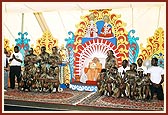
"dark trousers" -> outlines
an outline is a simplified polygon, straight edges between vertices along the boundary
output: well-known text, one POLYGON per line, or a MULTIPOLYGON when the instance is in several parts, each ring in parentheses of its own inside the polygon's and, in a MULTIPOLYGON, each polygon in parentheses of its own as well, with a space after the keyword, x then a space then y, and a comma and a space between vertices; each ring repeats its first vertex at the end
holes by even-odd
POLYGON ((15 75, 17 77, 17 81, 18 85, 21 79, 21 66, 10 66, 10 75, 9 73, 10 77, 10 88, 14 89, 15 87, 15 75))
POLYGON ((162 85, 158 86, 160 87, 155 87, 154 85, 150 85, 151 94, 151 98, 152 100, 155 92, 157 95, 158 100, 164 100, 164 97, 162 85))

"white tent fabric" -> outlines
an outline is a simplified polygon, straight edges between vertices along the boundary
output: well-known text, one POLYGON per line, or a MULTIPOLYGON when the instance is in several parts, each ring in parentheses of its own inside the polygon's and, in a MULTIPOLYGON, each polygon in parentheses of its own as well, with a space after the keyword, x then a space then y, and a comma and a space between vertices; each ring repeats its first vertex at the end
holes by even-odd
POLYGON ((136 30, 135 36, 141 38, 137 43, 143 43, 145 48, 146 42, 143 41, 153 35, 155 31, 158 27, 162 27, 166 32, 166 2, 13 2, 2 2, 2 38, 6 38, 10 39, 10 45, 14 44, 16 39, 19 37, 17 32, 21 32, 22 22, 22 13, 24 13, 24 17, 23 32, 28 32, 28 36, 27 36, 30 40, 30 45, 35 43, 38 38, 42 37, 43 33, 33 13, 36 12, 42 12, 48 26, 53 36, 59 40, 59 45, 65 44, 64 39, 68 37, 68 31, 71 31, 75 33, 77 29, 76 26, 81 20, 80 17, 86 15, 90 14, 89 10, 94 9, 112 9, 111 12, 112 13, 121 15, 121 20, 126 23, 126 30, 128 31, 132 29, 136 30))

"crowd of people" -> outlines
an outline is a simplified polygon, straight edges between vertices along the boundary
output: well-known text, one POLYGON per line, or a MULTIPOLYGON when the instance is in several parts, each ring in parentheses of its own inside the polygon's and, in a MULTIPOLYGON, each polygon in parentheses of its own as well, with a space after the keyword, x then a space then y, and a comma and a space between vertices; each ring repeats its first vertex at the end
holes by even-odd
POLYGON ((140 58, 137 59, 137 63, 128 64, 128 60, 123 60, 122 62, 122 66, 118 68, 118 63, 111 50, 110 49, 107 53, 108 57, 106 58, 105 69, 102 69, 97 79, 97 85, 99 94, 102 95, 111 96, 117 98, 123 97, 124 98, 128 98, 132 100, 152 100, 155 94, 156 94, 158 100, 164 100, 164 97, 162 84, 164 81, 164 69, 157 65, 158 63, 158 59, 154 57, 151 61, 151 65, 152 66, 147 69, 144 65, 143 67, 143 60, 140 58))
MULTIPOLYGON (((107 53, 107 57, 105 61, 105 68, 102 68, 101 64, 99 65, 102 70, 96 71, 96 75, 92 75, 94 70, 88 70, 87 74, 89 80, 96 79, 97 82, 98 92, 102 95, 112 96, 117 98, 121 97, 125 97, 130 99, 141 100, 148 100, 153 99, 155 93, 157 96, 158 100, 164 100, 164 97, 162 84, 164 81, 164 69, 158 66, 158 58, 152 58, 151 63, 151 67, 147 68, 143 65, 143 61, 141 58, 137 58, 137 63, 128 64, 128 60, 123 60, 121 68, 118 66, 118 62, 112 50, 108 50, 107 53), (93 76, 98 76, 94 79, 93 76)), ((35 91, 46 92, 54 92, 59 91, 59 87, 60 83, 59 76, 60 73, 58 64, 61 64, 61 57, 56 46, 52 48, 52 53, 50 54, 46 52, 46 47, 44 46, 41 47, 41 52, 38 56, 33 53, 33 48, 30 48, 29 53, 23 58, 21 53, 19 51, 19 47, 15 45, 13 54, 9 55, 4 47, 4 90, 6 91, 8 88, 8 73, 9 71, 10 86, 11 90, 15 88, 15 76, 17 77, 18 89, 21 90, 35 91), (24 69, 25 70, 21 71, 21 65, 24 61, 24 69)), ((93 61, 99 62, 99 58, 94 58, 93 61)), ((90 66, 93 66, 90 62, 90 66)))
POLYGON ((47 51, 46 53, 46 47, 44 46, 41 47, 41 53, 38 55, 34 54, 33 49, 34 48, 30 48, 28 54, 23 57, 19 50, 19 47, 15 45, 13 54, 7 59, 6 54, 6 49, 4 49, 4 59, 5 57, 4 66, 4 90, 6 91, 8 87, 8 76, 7 74, 9 70, 10 87, 11 89, 15 89, 15 83, 17 82, 18 84, 18 89, 23 91, 24 90, 32 91, 49 92, 54 92, 59 91, 59 83, 60 85, 59 76, 59 72, 60 74, 59 68, 59 64, 61 64, 61 57, 56 46, 52 48, 52 52, 50 55, 47 51), (22 71, 21 65, 24 61, 24 68, 22 71), (17 81, 16 82, 15 80, 15 75, 17 79, 17 81))

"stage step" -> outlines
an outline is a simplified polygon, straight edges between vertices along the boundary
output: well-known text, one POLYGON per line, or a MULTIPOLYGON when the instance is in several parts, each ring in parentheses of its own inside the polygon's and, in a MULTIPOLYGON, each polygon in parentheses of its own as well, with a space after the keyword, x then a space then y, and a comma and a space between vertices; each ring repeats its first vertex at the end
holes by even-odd
POLYGON ((70 84, 69 87, 71 90, 81 91, 85 91, 96 92, 98 90, 97 86, 93 85, 83 84, 77 83, 79 84, 70 84))

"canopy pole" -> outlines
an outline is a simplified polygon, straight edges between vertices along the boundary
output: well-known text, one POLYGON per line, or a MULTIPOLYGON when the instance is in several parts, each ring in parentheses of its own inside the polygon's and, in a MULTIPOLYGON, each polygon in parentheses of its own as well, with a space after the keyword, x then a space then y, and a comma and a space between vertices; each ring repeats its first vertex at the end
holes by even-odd
POLYGON ((38 22, 40 26, 43 33, 47 31, 51 33, 51 32, 48 26, 42 13, 43 12, 36 12, 35 14, 34 12, 34 17, 35 15, 36 19, 38 22))
POLYGON ((158 18, 157 29, 159 27, 160 19, 160 15, 161 7, 160 5, 159 10, 158 18))
POLYGON ((21 33, 23 33, 24 21, 24 13, 22 13, 22 20, 21 29, 21 33))
POLYGON ((133 9, 132 4, 130 4, 132 16, 132 29, 134 27, 134 23, 133 16, 133 9))

